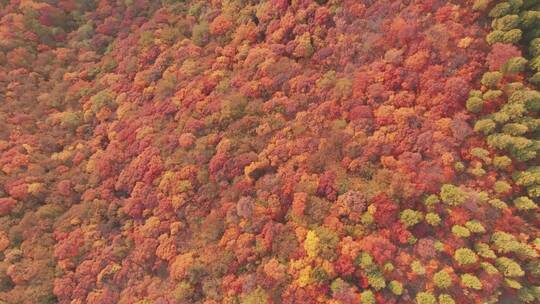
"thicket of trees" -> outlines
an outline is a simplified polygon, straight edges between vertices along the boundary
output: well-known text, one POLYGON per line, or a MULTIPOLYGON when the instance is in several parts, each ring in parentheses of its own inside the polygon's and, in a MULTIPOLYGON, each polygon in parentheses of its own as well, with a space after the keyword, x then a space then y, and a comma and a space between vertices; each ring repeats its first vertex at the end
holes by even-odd
POLYGON ((137 0, 0 0, 0 303, 206 303, 442 303, 535 303, 540 301, 540 216, 538 205, 540 193, 539 135, 540 83, 540 4, 534 0, 478 1, 235 0, 219 1, 137 0))

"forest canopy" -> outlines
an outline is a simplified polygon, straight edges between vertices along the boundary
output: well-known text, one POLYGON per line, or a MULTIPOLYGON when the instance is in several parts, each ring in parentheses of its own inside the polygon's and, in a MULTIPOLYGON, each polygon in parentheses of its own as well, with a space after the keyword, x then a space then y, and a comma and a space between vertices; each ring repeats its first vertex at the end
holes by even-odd
POLYGON ((540 2, 535 0, 264 0, 0 0, 0 304, 169 304, 173 303, 232 304, 540 303, 540 118, 540 2))

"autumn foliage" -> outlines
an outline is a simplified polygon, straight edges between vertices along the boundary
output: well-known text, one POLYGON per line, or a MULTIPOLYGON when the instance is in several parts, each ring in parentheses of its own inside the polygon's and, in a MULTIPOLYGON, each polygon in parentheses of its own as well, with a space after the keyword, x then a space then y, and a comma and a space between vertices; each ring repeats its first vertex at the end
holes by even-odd
POLYGON ((537 158, 540 152, 540 4, 530 0, 421 1, 291 0, 250 1, 108 0, 0 0, 0 303, 130 304, 201 303, 257 304, 262 303, 378 303, 540 303, 540 166, 537 158))

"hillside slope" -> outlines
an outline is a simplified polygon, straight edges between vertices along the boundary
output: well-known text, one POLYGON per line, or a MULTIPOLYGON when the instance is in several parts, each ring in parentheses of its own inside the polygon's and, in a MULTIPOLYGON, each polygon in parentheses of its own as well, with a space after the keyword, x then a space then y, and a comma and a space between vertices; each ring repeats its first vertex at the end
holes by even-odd
POLYGON ((0 303, 245 303, 534 303, 540 300, 540 239, 538 143, 540 93, 534 90, 540 82, 540 5, 537 1, 273 0, 266 1, 82 0, 0 0, 0 303))

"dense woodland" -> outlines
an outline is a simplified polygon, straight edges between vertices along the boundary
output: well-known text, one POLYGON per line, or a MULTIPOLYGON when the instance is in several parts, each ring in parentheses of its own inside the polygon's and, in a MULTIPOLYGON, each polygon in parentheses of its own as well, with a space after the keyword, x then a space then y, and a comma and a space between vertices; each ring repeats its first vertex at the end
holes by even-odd
POLYGON ((170 304, 174 303, 235 304, 540 303, 540 117, 540 0, 267 0, 0 0, 0 304, 170 304))

